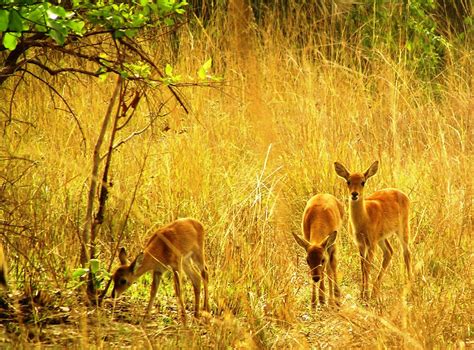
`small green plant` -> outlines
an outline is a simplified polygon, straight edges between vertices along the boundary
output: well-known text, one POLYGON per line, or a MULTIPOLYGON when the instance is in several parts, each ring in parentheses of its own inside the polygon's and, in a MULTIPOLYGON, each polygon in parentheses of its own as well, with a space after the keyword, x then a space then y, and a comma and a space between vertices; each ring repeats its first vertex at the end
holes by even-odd
POLYGON ((78 282, 73 288, 77 288, 87 283, 87 277, 90 273, 91 279, 93 283, 96 290, 100 289, 104 286, 104 282, 112 276, 106 269, 102 267, 100 261, 97 259, 91 259, 89 263, 89 268, 80 267, 74 270, 72 274, 73 279, 78 282))

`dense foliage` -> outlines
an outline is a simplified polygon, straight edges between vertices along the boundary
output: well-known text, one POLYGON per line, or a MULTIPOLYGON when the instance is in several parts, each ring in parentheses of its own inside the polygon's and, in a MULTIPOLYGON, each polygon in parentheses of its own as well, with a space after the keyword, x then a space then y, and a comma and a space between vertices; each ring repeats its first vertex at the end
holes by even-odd
MULTIPOLYGON (((105 72, 113 71, 126 75, 139 75, 143 72, 143 68, 129 70, 136 67, 128 66, 129 74, 123 66, 124 58, 115 57, 115 60, 108 56, 112 53, 99 52, 93 49, 96 40, 104 40, 104 35, 109 35, 113 40, 122 39, 134 40, 140 30, 147 28, 157 28, 173 25, 175 21, 175 16, 183 14, 186 1, 165 0, 155 1, 142 0, 138 2, 91 1, 75 0, 71 3, 65 2, 20 0, 16 1, 3 0, 0 4, 0 30, 1 40, 0 51, 8 51, 2 57, 0 69, 0 84, 15 72, 29 64, 36 65, 52 74, 56 74, 66 71, 73 71, 91 75, 99 75, 105 72), (87 61, 91 61, 98 65, 98 69, 93 71, 83 69, 76 67, 64 66, 52 68, 45 63, 52 51, 58 51, 87 61), (37 48, 34 53, 26 54, 32 48, 37 48), (92 49, 89 53, 86 48, 92 49)), ((112 46, 109 50, 114 51, 112 46)))

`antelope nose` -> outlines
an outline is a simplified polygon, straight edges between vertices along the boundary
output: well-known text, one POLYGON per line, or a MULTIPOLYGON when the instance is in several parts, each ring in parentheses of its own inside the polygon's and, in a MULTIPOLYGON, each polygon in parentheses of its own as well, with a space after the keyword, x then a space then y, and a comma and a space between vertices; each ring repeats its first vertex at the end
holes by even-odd
POLYGON ((359 192, 352 192, 351 195, 352 195, 352 199, 355 200, 357 199, 359 194, 357 193, 359 192))
POLYGON ((317 282, 315 283, 319 282, 320 278, 320 276, 313 276, 312 278, 314 282, 317 282))

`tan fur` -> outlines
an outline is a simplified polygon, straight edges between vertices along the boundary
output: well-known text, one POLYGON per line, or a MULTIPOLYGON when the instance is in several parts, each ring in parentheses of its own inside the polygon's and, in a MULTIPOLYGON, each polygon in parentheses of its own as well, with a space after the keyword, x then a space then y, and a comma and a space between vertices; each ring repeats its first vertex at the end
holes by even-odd
POLYGON ((375 192, 364 198, 363 194, 365 182, 378 171, 378 162, 374 162, 365 173, 350 173, 342 164, 335 162, 336 173, 347 181, 347 186, 349 191, 350 221, 352 231, 359 248, 361 259, 362 283, 361 298, 368 299, 369 274, 373 259, 375 247, 379 245, 383 252, 383 258, 382 267, 373 286, 373 296, 377 296, 380 288, 381 280, 390 261, 393 253, 393 249, 387 238, 396 233, 402 245, 407 273, 411 278, 411 254, 409 248, 410 229, 409 224, 409 199, 404 193, 396 189, 386 189, 375 192))
POLYGON ((338 199, 329 194, 319 194, 314 196, 308 201, 303 214, 302 229, 304 238, 294 234, 294 237, 298 244, 306 250, 307 254, 307 262, 310 268, 310 274, 313 279, 311 304, 314 308, 316 304, 316 283, 319 283, 319 303, 325 304, 325 291, 324 272, 327 266, 327 272, 329 284, 329 293, 330 303, 339 303, 340 293, 337 281, 337 267, 336 246, 335 242, 337 233, 341 226, 344 213, 343 205, 338 199))
POLYGON ((204 232, 202 224, 196 220, 188 218, 177 220, 161 228, 151 236, 142 253, 138 255, 132 263, 128 264, 125 251, 122 247, 119 255, 122 265, 113 274, 114 286, 112 296, 117 297, 127 289, 137 279, 148 271, 153 271, 153 280, 151 288, 150 299, 145 313, 149 314, 155 298, 162 274, 167 270, 171 270, 173 274, 174 286, 182 317, 185 322, 185 311, 183 299, 181 292, 181 274, 183 270, 192 281, 195 297, 194 313, 197 318, 200 312, 199 306, 201 279, 204 285, 204 309, 208 311, 208 274, 204 256, 204 232))

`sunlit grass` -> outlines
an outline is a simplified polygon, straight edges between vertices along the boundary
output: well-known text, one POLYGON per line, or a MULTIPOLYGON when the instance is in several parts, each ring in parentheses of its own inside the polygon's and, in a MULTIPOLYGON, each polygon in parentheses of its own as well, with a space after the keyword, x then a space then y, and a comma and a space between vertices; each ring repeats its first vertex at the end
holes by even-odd
MULTIPOLYGON (((143 279, 119 301, 130 311, 125 323, 116 318, 120 308, 112 315, 96 309, 98 327, 86 323, 86 309, 72 304, 78 314, 72 332, 80 337, 50 338, 50 342, 62 342, 106 348, 111 344, 138 347, 190 348, 209 347, 342 348, 391 347, 424 348, 472 345, 473 254, 472 245, 472 80, 465 73, 473 60, 465 57, 463 63, 446 67, 437 86, 420 80, 401 63, 380 52, 368 72, 327 59, 310 47, 302 49, 276 32, 262 30, 259 40, 248 30, 244 49, 235 22, 225 39, 209 28, 207 35, 182 31, 176 71, 191 72, 212 55, 216 73, 224 75, 228 86, 218 89, 191 87, 184 90, 191 112, 188 116, 177 106, 148 132, 127 142, 116 151, 112 160, 111 185, 105 221, 100 230, 99 259, 107 266, 121 230, 125 230, 122 243, 134 254, 138 253, 155 227, 179 217, 190 216, 203 221, 207 234, 206 251, 210 272, 211 315, 185 328, 179 325, 171 280, 165 279, 159 291, 162 314, 154 313, 148 323, 140 324, 148 297, 150 278, 143 279), (346 224, 339 236, 339 271, 344 304, 338 311, 327 308, 311 311, 307 267, 300 250, 291 237, 291 231, 298 231, 305 202, 315 193, 329 192, 345 200, 345 188, 332 169, 334 160, 341 161, 353 170, 365 168, 377 159, 381 162, 380 172, 369 182, 367 192, 395 186, 408 194, 412 202, 411 229, 415 271, 415 282, 407 288, 398 243, 394 244, 395 254, 382 285, 382 299, 363 307, 359 301, 360 261, 346 224), (123 225, 136 187, 137 192, 126 226, 123 225), (169 124, 171 129, 162 133, 161 123, 169 124)), ((52 102, 46 88, 31 80, 20 88, 15 98, 13 121, 3 128, 3 154, 27 159, 2 162, 2 177, 16 182, 2 193, 10 205, 17 204, 15 212, 2 214, 7 221, 27 227, 20 233, 8 233, 12 287, 66 288, 72 270, 79 266, 79 235, 82 229, 93 145, 114 84, 112 80, 101 83, 93 80, 73 81, 58 79, 55 83, 70 103, 87 139, 85 147, 77 125, 57 98, 52 102)), ((146 125, 148 112, 143 106, 133 123, 119 134, 119 140, 146 125)), ((188 282, 185 289, 188 308, 193 296, 188 282)), ((381 256, 377 254, 376 265, 380 265, 381 256)))

